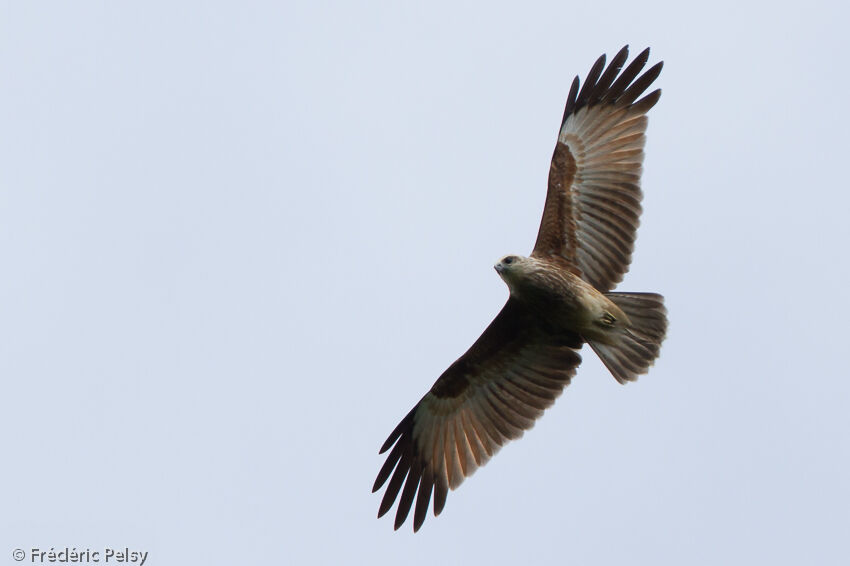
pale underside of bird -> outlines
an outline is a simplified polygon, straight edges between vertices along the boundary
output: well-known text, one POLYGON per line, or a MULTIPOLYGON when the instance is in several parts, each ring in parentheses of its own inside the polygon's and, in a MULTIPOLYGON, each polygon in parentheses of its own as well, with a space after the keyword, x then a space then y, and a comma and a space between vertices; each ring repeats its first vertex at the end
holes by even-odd
POLYGON ((622 48, 607 65, 604 54, 595 62, 581 88, 578 76, 572 83, 550 168, 546 201, 536 243, 529 257, 508 255, 494 266, 511 291, 506 305, 474 344, 439 377, 429 391, 390 434, 379 453, 391 450, 372 488, 376 491, 389 481, 377 515, 382 516, 399 500, 394 527, 398 529, 414 507, 414 532, 422 526, 432 497, 435 517, 443 510, 449 488, 454 489, 509 441, 523 435, 564 390, 580 363, 579 348, 587 342, 619 382, 628 382, 647 372, 658 355, 668 324, 661 294, 611 292, 628 270, 642 206, 640 183, 648 111, 659 101, 660 89, 643 95, 662 70, 661 61, 641 74, 650 56, 647 48, 624 69, 629 47, 622 48))

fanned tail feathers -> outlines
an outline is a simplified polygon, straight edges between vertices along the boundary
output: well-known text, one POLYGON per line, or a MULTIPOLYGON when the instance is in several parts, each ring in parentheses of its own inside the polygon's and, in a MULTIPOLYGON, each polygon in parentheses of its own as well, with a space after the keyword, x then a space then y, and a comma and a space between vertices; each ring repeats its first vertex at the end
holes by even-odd
POLYGON ((659 354, 661 345, 666 335, 667 325, 666 309, 661 295, 653 293, 606 293, 605 296, 617 305, 630 319, 630 324, 622 329, 613 343, 604 343, 597 341, 588 342, 618 382, 623 383, 636 380, 639 375, 646 373, 659 354))

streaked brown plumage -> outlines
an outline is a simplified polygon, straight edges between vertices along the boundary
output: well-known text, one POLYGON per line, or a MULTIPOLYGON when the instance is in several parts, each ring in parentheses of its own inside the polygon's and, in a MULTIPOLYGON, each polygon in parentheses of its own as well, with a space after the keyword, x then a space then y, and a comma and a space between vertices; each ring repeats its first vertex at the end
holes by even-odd
POLYGON ((648 371, 658 354, 668 325, 662 296, 651 293, 610 293, 628 269, 641 213, 640 179, 648 111, 659 101, 660 89, 640 98, 660 73, 662 62, 641 73, 650 55, 647 48, 624 70, 629 48, 623 47, 606 67, 604 54, 596 61, 580 91, 578 76, 572 83, 550 169, 548 190, 538 238, 530 257, 506 256, 494 266, 511 291, 503 309, 469 350, 449 367, 389 436, 379 452, 390 451, 372 489, 376 491, 389 481, 377 515, 382 517, 398 499, 395 528, 400 528, 414 506, 414 532, 422 526, 432 495, 434 515, 441 513, 448 493, 490 459, 507 441, 520 437, 559 395, 572 378, 581 359, 577 351, 587 342, 619 382, 625 383, 648 371))

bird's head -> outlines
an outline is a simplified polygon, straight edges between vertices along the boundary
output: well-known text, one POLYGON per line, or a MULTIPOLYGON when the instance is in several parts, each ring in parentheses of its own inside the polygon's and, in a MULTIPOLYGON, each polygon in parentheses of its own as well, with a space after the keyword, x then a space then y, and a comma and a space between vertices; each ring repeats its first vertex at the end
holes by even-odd
POLYGON ((521 279, 526 273, 532 260, 529 258, 517 255, 506 255, 495 263, 494 268, 503 280, 511 287, 521 279))

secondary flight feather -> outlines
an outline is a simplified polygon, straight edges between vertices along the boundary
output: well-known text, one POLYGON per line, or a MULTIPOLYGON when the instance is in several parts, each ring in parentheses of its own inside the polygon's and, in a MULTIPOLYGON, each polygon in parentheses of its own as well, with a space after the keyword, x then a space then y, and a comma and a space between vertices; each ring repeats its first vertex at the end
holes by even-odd
POLYGON ((624 70, 629 48, 624 46, 606 66, 605 54, 595 62, 582 86, 577 76, 572 83, 550 168, 545 206, 536 244, 530 256, 506 255, 494 267, 511 291, 505 306, 474 344, 439 377, 428 392, 390 434, 379 453, 390 452, 374 483, 373 492, 387 485, 377 516, 384 516, 398 500, 394 525, 397 530, 413 510, 413 528, 416 532, 423 523, 432 500, 435 517, 444 509, 449 489, 455 489, 508 442, 527 431, 568 385, 582 359, 577 351, 587 342, 619 382, 631 381, 647 371, 658 355, 668 324, 661 294, 611 292, 629 268, 641 209, 642 194, 640 184, 648 111, 659 101, 661 90, 646 92, 661 72, 661 61, 645 71, 650 49, 643 50, 624 70))

